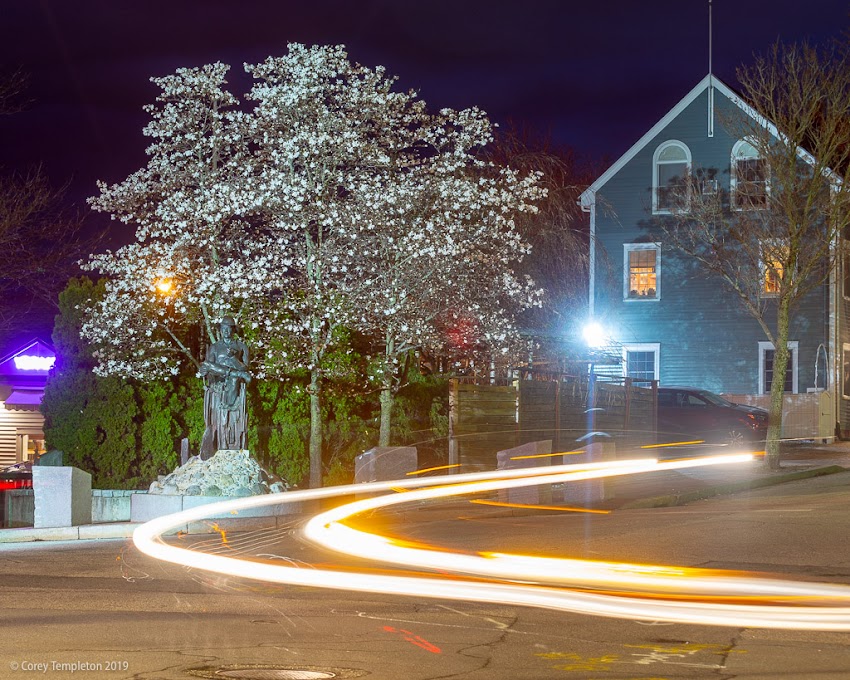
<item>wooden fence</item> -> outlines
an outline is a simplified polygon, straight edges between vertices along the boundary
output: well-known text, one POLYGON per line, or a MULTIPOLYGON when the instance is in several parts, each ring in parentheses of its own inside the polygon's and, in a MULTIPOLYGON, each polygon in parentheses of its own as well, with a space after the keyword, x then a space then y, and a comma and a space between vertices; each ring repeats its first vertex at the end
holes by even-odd
POLYGON ((608 380, 592 379, 586 375, 535 374, 530 378, 495 384, 458 379, 450 381, 450 461, 469 467, 494 469, 496 451, 533 441, 551 439, 554 451, 577 449, 587 443, 587 434, 602 431, 620 447, 654 442, 657 418, 657 384, 653 382, 650 388, 635 386, 630 379, 608 380))
MULTIPOLYGON (((824 391, 796 394, 785 394, 783 398, 782 439, 811 440, 818 440, 831 443, 835 435, 835 422, 832 393, 824 391)), ((770 403, 770 395, 724 394, 725 398, 735 403, 757 406, 769 411, 770 403)))

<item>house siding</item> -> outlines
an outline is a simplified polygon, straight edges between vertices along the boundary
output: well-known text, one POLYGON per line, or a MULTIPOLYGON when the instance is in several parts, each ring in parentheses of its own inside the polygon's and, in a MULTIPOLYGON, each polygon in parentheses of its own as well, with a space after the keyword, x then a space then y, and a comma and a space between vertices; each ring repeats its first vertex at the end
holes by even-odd
POLYGON ((43 391, 47 376, 47 370, 16 365, 15 359, 20 356, 33 356, 49 358, 54 356, 53 350, 44 342, 35 338, 22 344, 12 353, 4 357, 0 357, 0 468, 19 462, 27 457, 27 452, 20 436, 24 435, 35 440, 34 444, 43 438, 44 417, 37 409, 37 404, 43 391), (30 400, 24 405, 18 400, 16 405, 11 397, 15 396, 16 391, 29 396, 30 400))
POLYGON ((17 442, 17 435, 22 434, 36 434, 42 432, 44 420, 43 415, 37 411, 10 411, 5 409, 0 401, 0 468, 13 464, 21 460, 21 454, 17 442))
MULTIPOLYGON (((704 91, 607 181, 597 194, 596 225, 596 248, 594 309, 597 318, 610 330, 618 343, 660 343, 660 381, 662 385, 686 384, 726 393, 757 394, 759 385, 759 342, 767 340, 760 326, 743 308, 737 296, 716 279, 706 278, 694 261, 661 244, 659 300, 623 301, 623 243, 659 241, 652 231, 651 195, 654 151, 661 143, 675 139, 689 146, 694 170, 715 168, 721 189, 729 189, 731 150, 737 139, 729 134, 721 123, 725 111, 741 112, 719 92, 715 93, 716 118, 713 137, 707 137, 708 93, 704 91)), ((819 344, 827 346, 829 302, 825 285, 811 292, 795 309, 789 340, 798 342, 798 392, 814 386, 814 368, 819 344)), ((844 400, 844 408, 850 415, 850 400, 844 400)), ((843 332, 844 342, 850 342, 846 327, 843 332)))
MULTIPOLYGON (((845 344, 850 345, 850 299, 843 296, 843 276, 850 274, 842 270, 842 276, 838 285, 839 289, 839 321, 838 346, 835 351, 839 354, 839 366, 843 369, 845 364, 850 364, 850 347, 847 352, 842 351, 845 344)), ((836 388, 839 394, 838 405, 839 427, 843 438, 850 438, 850 390, 850 386, 845 386, 843 379, 843 370, 839 374, 839 383, 836 388)))

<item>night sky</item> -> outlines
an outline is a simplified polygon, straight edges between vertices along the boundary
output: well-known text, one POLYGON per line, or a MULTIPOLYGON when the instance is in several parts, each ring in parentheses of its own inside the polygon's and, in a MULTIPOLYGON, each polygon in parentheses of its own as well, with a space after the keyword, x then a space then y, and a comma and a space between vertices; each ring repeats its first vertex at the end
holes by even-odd
MULTIPOLYGON (((157 91, 148 78, 219 60, 232 65, 231 80, 239 96, 250 86, 240 64, 286 53, 286 42, 347 45, 351 58, 367 66, 384 65, 407 88, 417 89, 430 108, 480 106, 497 122, 524 125, 597 161, 619 157, 708 71, 708 0, 599 0, 595 2, 420 0, 335 1, 331 0, 222 1, 0 0, 2 64, 6 70, 20 67, 30 74, 28 111, 0 119, 0 163, 8 172, 39 161, 56 184, 71 179, 71 197, 80 200, 96 192, 95 179, 118 182, 145 163, 142 106, 153 101, 157 91)), ((825 42, 850 28, 850 0, 714 0, 714 72, 733 87, 735 67, 776 40, 825 42)))

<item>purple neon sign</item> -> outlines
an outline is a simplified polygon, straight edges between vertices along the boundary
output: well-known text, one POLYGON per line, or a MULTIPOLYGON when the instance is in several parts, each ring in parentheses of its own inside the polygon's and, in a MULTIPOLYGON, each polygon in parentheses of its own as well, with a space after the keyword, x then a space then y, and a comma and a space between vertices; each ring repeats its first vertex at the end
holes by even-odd
POLYGON ((29 371, 47 371, 51 369, 56 361, 55 357, 36 356, 28 355, 19 355, 14 357, 14 364, 18 370, 29 371))

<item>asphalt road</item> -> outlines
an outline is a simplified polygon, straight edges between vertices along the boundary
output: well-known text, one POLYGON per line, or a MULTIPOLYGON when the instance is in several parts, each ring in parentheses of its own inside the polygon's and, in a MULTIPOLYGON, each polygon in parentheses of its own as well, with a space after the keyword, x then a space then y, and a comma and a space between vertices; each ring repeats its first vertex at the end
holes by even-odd
MULTIPOLYGON (((846 680, 850 675, 850 633, 764 630, 736 627, 689 625, 628 621, 511 606, 449 601, 415 601, 405 598, 272 585, 218 576, 158 562, 139 553, 128 540, 0 546, 0 620, 3 630, 0 678, 44 677, 182 679, 193 677, 252 678, 364 677, 375 680, 440 679, 486 680, 563 679, 657 680, 685 678, 769 680, 785 679, 846 680), (311 674, 284 674, 284 669, 310 670, 311 674)), ((482 549, 778 573, 786 577, 850 584, 850 472, 769 487, 758 491, 702 501, 681 507, 616 511, 607 515, 556 514, 520 517, 498 517, 472 509, 456 519, 422 513, 422 522, 382 520, 388 531, 465 550, 482 549)), ((300 561, 301 566, 328 562, 353 564, 298 543, 289 532, 277 530, 230 535, 225 545, 220 536, 178 539, 207 550, 300 561)))

